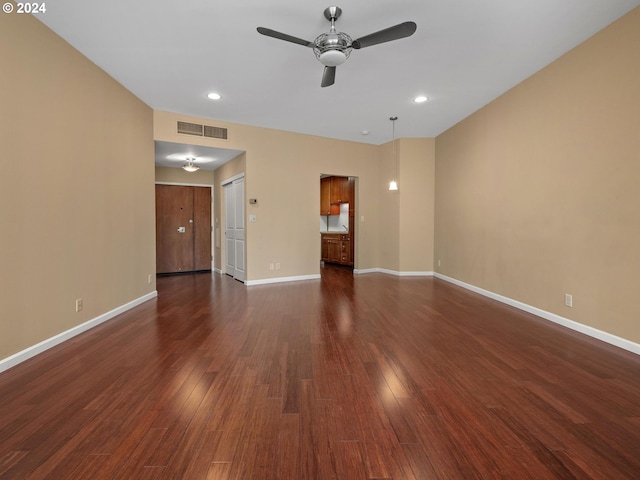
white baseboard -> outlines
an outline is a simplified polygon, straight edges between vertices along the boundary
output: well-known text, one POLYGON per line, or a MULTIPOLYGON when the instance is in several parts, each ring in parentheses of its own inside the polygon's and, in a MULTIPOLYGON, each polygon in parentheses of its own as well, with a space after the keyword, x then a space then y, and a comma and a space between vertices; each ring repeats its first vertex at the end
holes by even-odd
POLYGON ((157 297, 157 291, 152 292, 103 314, 95 318, 52 337, 19 352, 4 359, 0 360, 0 373, 43 352, 94 327, 111 319, 118 315, 127 311, 147 301, 157 297))
POLYGON ((320 274, 314 274, 310 275, 297 276, 285 277, 278 277, 265 279, 253 280, 246 281, 244 285, 251 286, 269 284, 286 282, 290 282, 306 280, 312 280, 321 279, 320 274))
POLYGON ((535 315, 544 319, 618 347, 636 354, 640 355, 640 344, 631 341, 592 327, 574 321, 558 315, 518 301, 483 289, 475 286, 438 273, 434 273, 435 277, 464 288, 492 299, 535 315))
POLYGON ((413 276, 416 277, 433 276, 435 272, 429 271, 397 271, 388 269, 378 268, 373 268, 369 269, 354 269, 354 274, 380 273, 402 277, 409 277, 413 276))
POLYGON ((375 273, 379 273, 379 269, 375 268, 371 268, 369 269, 354 269, 353 272, 354 275, 362 274, 375 273))

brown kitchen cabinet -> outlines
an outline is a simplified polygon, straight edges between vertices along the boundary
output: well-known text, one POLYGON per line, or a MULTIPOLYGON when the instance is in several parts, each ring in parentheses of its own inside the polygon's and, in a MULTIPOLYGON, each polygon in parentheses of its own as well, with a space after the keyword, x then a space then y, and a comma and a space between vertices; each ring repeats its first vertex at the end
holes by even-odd
POLYGON ((332 179, 331 180, 330 185, 330 204, 340 204, 349 202, 349 178, 347 177, 333 176, 328 178, 332 179))
POLYGON ((340 248, 340 264, 347 265, 354 265, 351 261, 351 243, 348 235, 341 235, 340 248))
POLYGON ((339 204, 331 204, 331 177, 321 178, 320 185, 320 215, 339 215, 339 204))
POLYGON ((340 259, 340 234, 322 234, 322 260, 326 262, 339 263, 340 259))
POLYGON ((330 215, 330 184, 331 182, 330 177, 326 177, 320 179, 320 215, 330 215))
POLYGON ((349 234, 331 233, 322 233, 321 250, 321 257, 324 262, 334 263, 349 266, 353 266, 351 250, 351 242, 349 234))
POLYGON ((320 212, 321 215, 339 215, 339 205, 345 203, 354 204, 355 189, 354 187, 355 179, 352 177, 330 176, 332 177, 325 177, 320 179, 320 203, 321 201, 320 212), (336 205, 335 209, 331 207, 336 205))

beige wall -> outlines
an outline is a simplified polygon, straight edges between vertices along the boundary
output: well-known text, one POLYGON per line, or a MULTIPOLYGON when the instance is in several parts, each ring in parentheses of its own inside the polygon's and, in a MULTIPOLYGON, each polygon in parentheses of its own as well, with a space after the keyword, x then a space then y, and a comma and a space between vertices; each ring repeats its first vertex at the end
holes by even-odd
MULTIPOLYGON (((400 248, 408 248, 402 267, 408 271, 431 270, 433 259, 433 222, 428 220, 433 210, 433 188, 425 188, 407 178, 407 188, 398 192, 388 192, 388 184, 391 174, 391 144, 376 146, 185 116, 161 111, 154 111, 155 140, 245 150, 243 169, 236 167, 216 173, 216 189, 221 181, 242 170, 245 174, 245 200, 247 215, 256 214, 257 222, 247 224, 247 280, 254 280, 318 274, 320 251, 319 220, 319 178, 322 173, 357 177, 356 243, 355 260, 356 268, 362 270, 380 268, 400 270, 400 248), (229 128, 229 140, 202 138, 176 134, 176 124, 178 120, 229 128), (405 219, 402 227, 416 235, 409 240, 400 242, 400 198, 407 197, 402 214, 405 219), (269 271, 269 263, 281 263, 281 271, 269 271), (258 198, 257 206, 248 205, 248 198, 258 198), (415 226, 408 225, 411 219, 418 219, 415 226)), ((398 142, 405 145, 406 159, 399 151, 399 162, 407 165, 407 175, 411 176, 411 169, 417 169, 417 177, 432 183, 434 140, 426 139, 404 139, 398 142)), ((217 213, 223 197, 218 192, 217 213)), ((216 267, 220 268, 220 260, 216 251, 216 267)))
POLYGON ((213 185, 214 177, 213 171, 201 169, 195 172, 187 172, 181 168, 163 167, 155 167, 155 181, 158 183, 171 183, 189 185, 198 185, 209 186, 213 185))
POLYGON ((393 143, 389 142, 379 147, 380 167, 379 188, 381 193, 380 200, 379 256, 378 263, 380 268, 403 274, 433 272, 434 226, 434 184, 435 162, 435 139, 400 138, 396 140, 396 176, 399 187, 398 191, 388 191, 389 183, 393 176, 393 143))
POLYGON ((433 260, 434 244, 435 152, 435 139, 423 138, 425 139, 400 139, 398 151, 400 161, 398 181, 399 185, 399 268, 399 272, 430 272, 434 270, 433 260))
POLYGON ((379 226, 377 236, 378 240, 377 244, 378 252, 375 266, 389 271, 398 271, 400 266, 400 195, 404 193, 404 188, 399 179, 400 163, 400 141, 396 138, 396 177, 400 188, 396 191, 388 191, 389 184, 394 175, 393 158, 393 142, 389 142, 378 147, 379 163, 379 176, 377 180, 377 188, 380 193, 380 201, 378 205, 379 219, 379 226))
POLYGON ((637 297, 640 284, 640 30, 640 8, 636 9, 436 139, 436 238, 435 259, 443 262, 438 271, 451 277, 636 342, 640 342, 640 304, 637 297), (574 308, 564 307, 564 293, 573 294, 574 308))
POLYGON ((30 15, 0 15, 0 150, 2 157, 0 180, 0 359, 4 358, 154 291, 155 287, 153 124, 152 110, 30 15), (84 310, 76 314, 74 301, 83 298, 84 310))

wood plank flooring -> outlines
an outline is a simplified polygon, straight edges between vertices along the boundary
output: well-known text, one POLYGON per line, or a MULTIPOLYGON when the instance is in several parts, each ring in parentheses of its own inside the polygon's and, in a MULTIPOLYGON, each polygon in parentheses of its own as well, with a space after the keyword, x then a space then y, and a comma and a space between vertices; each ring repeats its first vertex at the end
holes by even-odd
POLYGON ((158 278, 158 299, 146 303, 0 375, 0 479, 187 479, 191 480, 412 479, 640 479, 640 358, 433 278, 399 278, 378 273, 353 277, 348 269, 324 267, 321 280, 247 287, 225 276, 202 274, 158 278))

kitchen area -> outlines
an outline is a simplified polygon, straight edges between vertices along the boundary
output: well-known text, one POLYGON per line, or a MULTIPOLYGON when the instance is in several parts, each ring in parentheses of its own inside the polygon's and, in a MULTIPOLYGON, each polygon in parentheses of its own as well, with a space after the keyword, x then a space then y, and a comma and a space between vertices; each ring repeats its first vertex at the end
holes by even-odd
POLYGON ((335 264, 353 268, 354 264, 355 229, 355 177, 351 177, 328 175, 322 175, 320 181, 320 223, 321 245, 321 262, 335 264))

